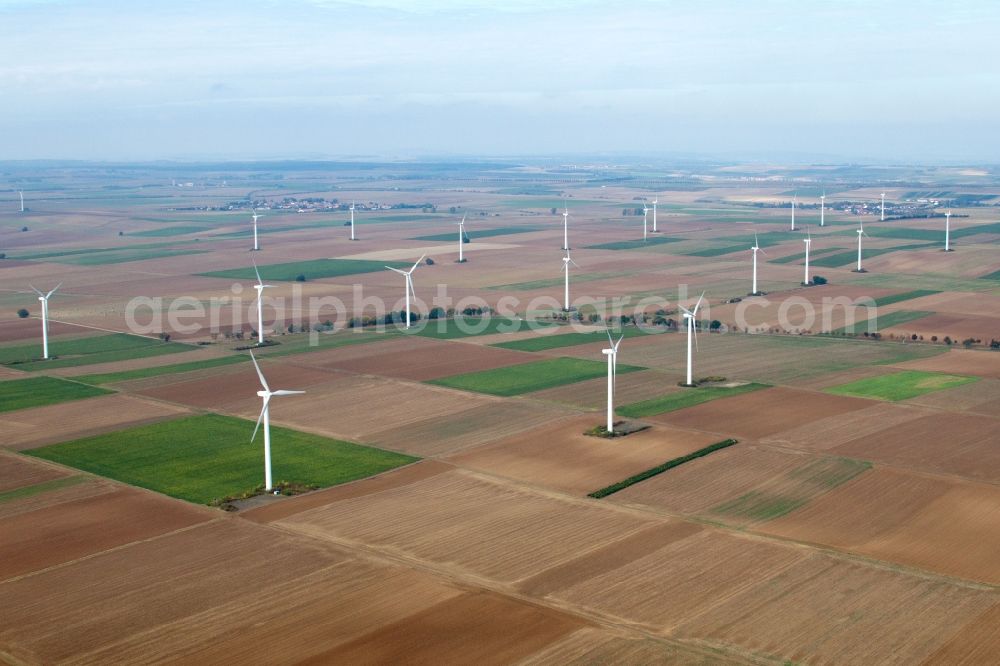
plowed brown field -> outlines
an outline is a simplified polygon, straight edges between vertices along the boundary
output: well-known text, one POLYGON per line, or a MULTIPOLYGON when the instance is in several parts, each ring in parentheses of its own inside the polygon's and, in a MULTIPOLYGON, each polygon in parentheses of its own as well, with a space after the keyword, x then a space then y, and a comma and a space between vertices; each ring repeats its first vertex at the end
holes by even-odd
POLYGON ((877 468, 843 485, 810 504, 779 519, 763 524, 759 529, 768 533, 807 542, 823 544, 844 550, 945 574, 993 584, 1000 584, 1000 560, 995 556, 1000 550, 1000 489, 995 486, 926 476, 884 468, 877 468))
POLYGON ((177 417, 188 411, 182 408, 121 394, 113 394, 55 405, 46 406, 6 413, 0 416, 0 429, 4 434, 0 445, 17 450, 22 450, 108 432, 128 427, 177 417))
POLYGON ((846 443, 925 416, 932 412, 904 405, 885 402, 880 402, 863 409, 820 419, 764 437, 761 441, 767 443, 776 443, 806 450, 825 451, 846 443))
POLYGON ((0 450, 0 493, 64 477, 70 475, 68 471, 42 461, 16 455, 0 450))
POLYGON ((672 459, 685 455, 715 441, 712 435, 658 426, 619 439, 609 440, 582 434, 599 422, 599 416, 589 415, 553 422, 497 443, 453 456, 448 460, 461 467, 475 469, 582 496, 672 459))
POLYGON ((379 375, 419 381, 425 381, 466 372, 485 370, 538 360, 536 356, 528 353, 451 341, 446 341, 414 337, 407 337, 378 344, 350 346, 325 352, 316 352, 303 359, 310 367, 331 368, 358 373, 379 375))
POLYGON ((651 417, 648 419, 682 427, 708 430, 727 436, 758 438, 803 425, 820 419, 861 409, 872 405, 872 401, 778 387, 731 397, 724 400, 712 401, 688 408, 651 417))
POLYGON ((142 491, 122 487, 112 492, 10 516, 0 521, 0 580, 36 571, 138 540, 151 537, 209 520, 211 511, 142 491))
POLYGON ((894 364, 898 368, 984 377, 1000 379, 1000 354, 977 350, 952 349, 946 353, 929 358, 894 364))

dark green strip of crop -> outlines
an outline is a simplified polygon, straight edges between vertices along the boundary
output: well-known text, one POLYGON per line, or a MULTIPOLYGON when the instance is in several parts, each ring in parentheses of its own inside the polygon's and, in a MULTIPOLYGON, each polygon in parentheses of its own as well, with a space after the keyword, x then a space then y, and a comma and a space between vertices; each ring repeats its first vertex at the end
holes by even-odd
POLYGON ((608 496, 685 463, 707 455, 713 452, 737 444, 738 440, 728 439, 708 446, 681 457, 670 460, 662 464, 644 471, 629 478, 588 494, 590 498, 600 499, 608 496))

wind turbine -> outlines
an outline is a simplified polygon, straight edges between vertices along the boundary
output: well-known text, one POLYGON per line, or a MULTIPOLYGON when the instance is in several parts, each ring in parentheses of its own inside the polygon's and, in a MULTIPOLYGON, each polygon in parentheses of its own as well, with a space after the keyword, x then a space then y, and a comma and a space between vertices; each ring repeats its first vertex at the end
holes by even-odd
POLYGON ((25 212, 24 199, 23 195, 23 191, 19 190, 20 204, 20 212, 23 213, 25 212))
POLYGON ((613 342, 610 329, 607 330, 610 347, 602 350, 602 353, 607 356, 608 360, 607 412, 607 430, 609 434, 613 432, 613 403, 616 378, 616 369, 618 348, 624 336, 624 332, 617 342, 613 342))
POLYGON ((760 247, 757 239, 757 235, 755 232, 755 241, 751 249, 753 253, 753 263, 752 286, 752 291, 750 295, 757 295, 759 294, 757 286, 757 255, 758 251, 766 255, 760 247))
POLYGON ((253 251, 259 251, 258 231, 258 227, 257 223, 258 219, 263 216, 257 214, 255 208, 253 208, 252 211, 253 228, 254 244, 253 251))
POLYGON ((407 271, 387 266, 384 267, 404 276, 405 280, 405 305, 406 319, 405 328, 409 329, 411 325, 410 298, 412 292, 415 300, 415 291, 413 285, 412 274, 416 268, 426 256, 425 254, 407 271))
POLYGON ((564 219, 564 243, 562 249, 569 251, 568 238, 568 204, 564 199, 564 211, 563 215, 564 219))
POLYGON ((687 340, 687 361, 686 386, 694 386, 693 379, 692 339, 694 339, 694 344, 697 345, 695 322, 696 315, 704 296, 704 291, 699 298, 693 310, 689 310, 683 306, 679 306, 683 312, 683 318, 687 320, 688 337, 687 340))
POLYGON ((643 229, 643 237, 644 243, 647 239, 647 223, 649 208, 644 202, 643 207, 644 214, 643 229))
POLYGON ((463 252, 465 240, 466 233, 465 232, 464 226, 467 216, 463 215, 462 221, 456 224, 459 226, 459 256, 458 263, 464 263, 465 261, 463 252))
POLYGON ((653 224, 652 233, 658 233, 657 222, 657 213, 658 195, 654 198, 653 205, 653 224))
POLYGON ((950 210, 946 214, 946 225, 945 248, 944 252, 950 252, 950 218, 952 214, 950 210))
POLYGON ((823 227, 825 226, 825 200, 826 196, 824 191, 820 198, 821 198, 821 213, 820 226, 823 227))
POLYGON ((856 272, 864 272, 862 268, 862 236, 868 236, 863 230, 863 219, 859 216, 859 229, 857 230, 858 236, 858 248, 857 267, 856 272))
POLYGON ((795 208, 797 199, 797 195, 793 195, 793 200, 791 206, 791 231, 795 231, 795 208))
POLYGON ((254 259, 253 264, 258 283, 253 287, 257 292, 258 345, 264 345, 264 339, 263 326, 262 303, 263 290, 267 288, 273 288, 273 285, 263 283, 254 259))
POLYGON ((355 203, 353 200, 350 209, 350 219, 351 235, 350 240, 354 241, 357 240, 355 236, 355 203))
POLYGON ((565 274, 564 291, 564 311, 568 313, 571 309, 570 307, 569 288, 569 265, 572 264, 579 268, 575 261, 570 258, 569 249, 566 250, 566 255, 563 259, 563 269, 565 274))
POLYGON ((881 195, 880 221, 885 221, 885 199, 886 193, 883 191, 881 195))
POLYGON ((271 491, 273 487, 271 463, 270 436, 269 411, 269 404, 272 397, 292 395, 305 393, 305 391, 293 390, 281 390, 271 391, 257 362, 251 350, 250 354, 262 387, 256 394, 262 398, 263 405, 250 441, 253 442, 258 430, 263 422, 264 438, 265 484, 265 491, 271 491))
POLYGON ((807 239, 803 240, 805 247, 805 264, 803 285, 807 286, 810 284, 809 273, 809 259, 811 244, 811 236, 807 228, 807 239))
POLYGON ((49 359, 48 344, 48 300, 56 291, 61 286, 61 282, 57 286, 47 293, 44 294, 39 290, 31 285, 29 285, 38 295, 38 299, 41 303, 42 317, 43 358, 44 359, 49 359))

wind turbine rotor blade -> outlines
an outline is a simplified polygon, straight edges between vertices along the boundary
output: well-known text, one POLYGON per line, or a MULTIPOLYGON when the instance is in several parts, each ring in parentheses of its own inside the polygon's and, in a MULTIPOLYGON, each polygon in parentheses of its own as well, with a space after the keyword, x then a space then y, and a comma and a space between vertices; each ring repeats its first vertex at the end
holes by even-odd
POLYGON ((419 264, 423 261, 427 254, 423 254, 420 259, 418 259, 408 273, 412 273, 419 264))
POLYGON ((385 266, 385 268, 391 271, 404 275, 408 275, 408 273, 407 272, 400 269, 395 268, 387 266, 385 266))
POLYGON ((29 287, 38 294, 39 297, 45 298, 45 294, 33 286, 33 285, 29 284, 29 287))
POLYGON ((624 331, 615 344, 614 343, 614 348, 617 353, 618 347, 624 338, 625 336, 624 331))
POLYGON ((264 390, 270 392, 270 390, 265 378, 255 357, 251 350, 250 355, 252 360, 262 386, 263 386, 264 390))
POLYGON ((606 332, 608 336, 609 342, 610 346, 611 345, 612 349, 614 349, 614 345, 612 337, 611 332, 610 326, 606 328, 606 332))
POLYGON ((694 317, 693 312, 692 312, 683 306, 678 304, 678 307, 687 315, 691 317, 694 317))
POLYGON ((262 281, 259 271, 257 267, 255 259, 253 261, 253 265, 255 272, 257 278, 258 284, 263 284, 262 281))
POLYGON ((47 299, 58 290, 62 283, 63 282, 61 282, 57 284, 57 286, 47 293, 45 297, 47 299))
POLYGON ((267 410, 270 398, 270 394, 264 398, 262 408, 259 415, 250 441, 253 442, 261 424, 265 411, 267 410))
POLYGON ((282 396, 291 395, 304 394, 306 391, 296 390, 277 390, 271 393, 272 396, 282 396))
POLYGON ((692 316, 694 316, 697 312, 703 300, 705 292, 703 291, 696 304, 692 312, 692 316))

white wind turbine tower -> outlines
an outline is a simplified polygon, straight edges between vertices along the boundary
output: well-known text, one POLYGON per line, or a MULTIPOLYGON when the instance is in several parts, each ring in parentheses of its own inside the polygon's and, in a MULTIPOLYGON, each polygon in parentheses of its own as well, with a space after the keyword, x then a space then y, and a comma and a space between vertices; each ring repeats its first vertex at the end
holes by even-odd
POLYGON ((19 190, 20 204, 20 212, 23 213, 25 212, 24 200, 23 191, 19 190))
POLYGON ((405 305, 406 319, 405 328, 409 329, 411 326, 411 311, 410 307, 411 303, 411 292, 415 300, 415 291, 413 285, 412 275, 416 268, 426 256, 425 254, 407 271, 387 266, 384 267, 404 276, 405 280, 405 305))
POLYGON ((881 194, 880 221, 885 221, 885 198, 886 194, 884 191, 881 194))
POLYGON ((653 205, 653 222, 652 233, 658 233, 657 220, 657 213, 658 195, 654 198, 653 205))
POLYGON ((809 262, 811 243, 811 236, 807 228, 807 239, 803 240, 805 247, 805 264, 803 285, 807 286, 810 284, 809 273, 809 262))
POLYGON ((797 195, 793 195, 793 199, 791 207, 791 231, 795 231, 795 208, 797 200, 797 195))
POLYGON ((647 222, 649 209, 645 202, 643 205, 644 214, 643 229, 643 237, 644 243, 647 239, 647 222))
POLYGON ((946 225, 945 248, 944 252, 950 252, 950 218, 953 213, 949 210, 946 214, 946 225))
POLYGON ((692 310, 679 306, 683 312, 683 318, 687 320, 687 328, 688 332, 687 345, 687 361, 686 386, 693 386, 693 366, 692 339, 694 339, 694 344, 697 344, 695 321, 696 315, 704 296, 703 292, 692 310))
POLYGON ((569 265, 572 264, 579 268, 579 266, 570 257, 569 249, 566 250, 566 255, 563 259, 563 270, 565 275, 564 288, 564 311, 567 312, 571 311, 569 292, 569 265))
POLYGON ((43 359, 49 359, 48 344, 48 300, 56 291, 61 286, 61 282, 57 286, 47 293, 44 294, 39 290, 31 285, 29 285, 38 295, 38 299, 41 303, 42 317, 43 359))
POLYGON ((258 283, 254 287, 257 293, 258 345, 263 345, 265 341, 264 336, 263 322, 262 305, 263 290, 267 288, 273 288, 273 285, 263 283, 255 261, 254 260, 253 264, 258 283))
POLYGON ((864 272, 862 268, 862 236, 868 236, 863 230, 863 219, 859 217, 859 229, 857 230, 858 236, 858 248, 857 265, 856 272, 864 272))
POLYGON ((820 226, 823 227, 825 226, 825 200, 826 196, 824 191, 820 198, 821 198, 821 213, 820 226))
POLYGON ((458 263, 464 263, 465 261, 463 252, 465 239, 465 232, 464 225, 466 221, 466 217, 467 216, 463 215, 462 222, 456 223, 459 227, 459 256, 458 263))
POLYGON ((265 490, 270 492, 273 488, 271 461, 269 411, 269 404, 272 397, 292 395, 305 393, 305 391, 291 390, 281 390, 271 391, 257 362, 251 350, 250 354, 263 389, 256 392, 261 397, 263 402, 262 409, 258 418, 251 440, 253 442, 258 430, 263 422, 264 438, 265 480, 265 490))
POLYGON ((357 240, 355 236, 355 203, 353 200, 350 207, 350 219, 351 235, 350 240, 354 241, 357 240))
POLYGON ((751 249, 753 253, 753 263, 752 286, 752 291, 750 295, 758 295, 757 278, 757 253, 760 252, 766 255, 760 247, 757 239, 757 235, 755 232, 755 241, 751 249))
POLYGON ((613 341, 610 329, 607 330, 610 347, 602 350, 602 353, 608 357, 608 375, 607 398, 607 429, 608 433, 613 433, 613 417, 614 411, 613 404, 616 379, 616 369, 618 348, 624 336, 624 332, 616 343, 613 341))
POLYGON ((564 243, 562 249, 569 251, 568 238, 568 204, 564 199, 564 211, 563 215, 564 219, 564 243))
POLYGON ((255 208, 252 209, 253 231, 254 242, 253 251, 259 251, 258 231, 258 227, 257 222, 261 215, 258 215, 255 208))

